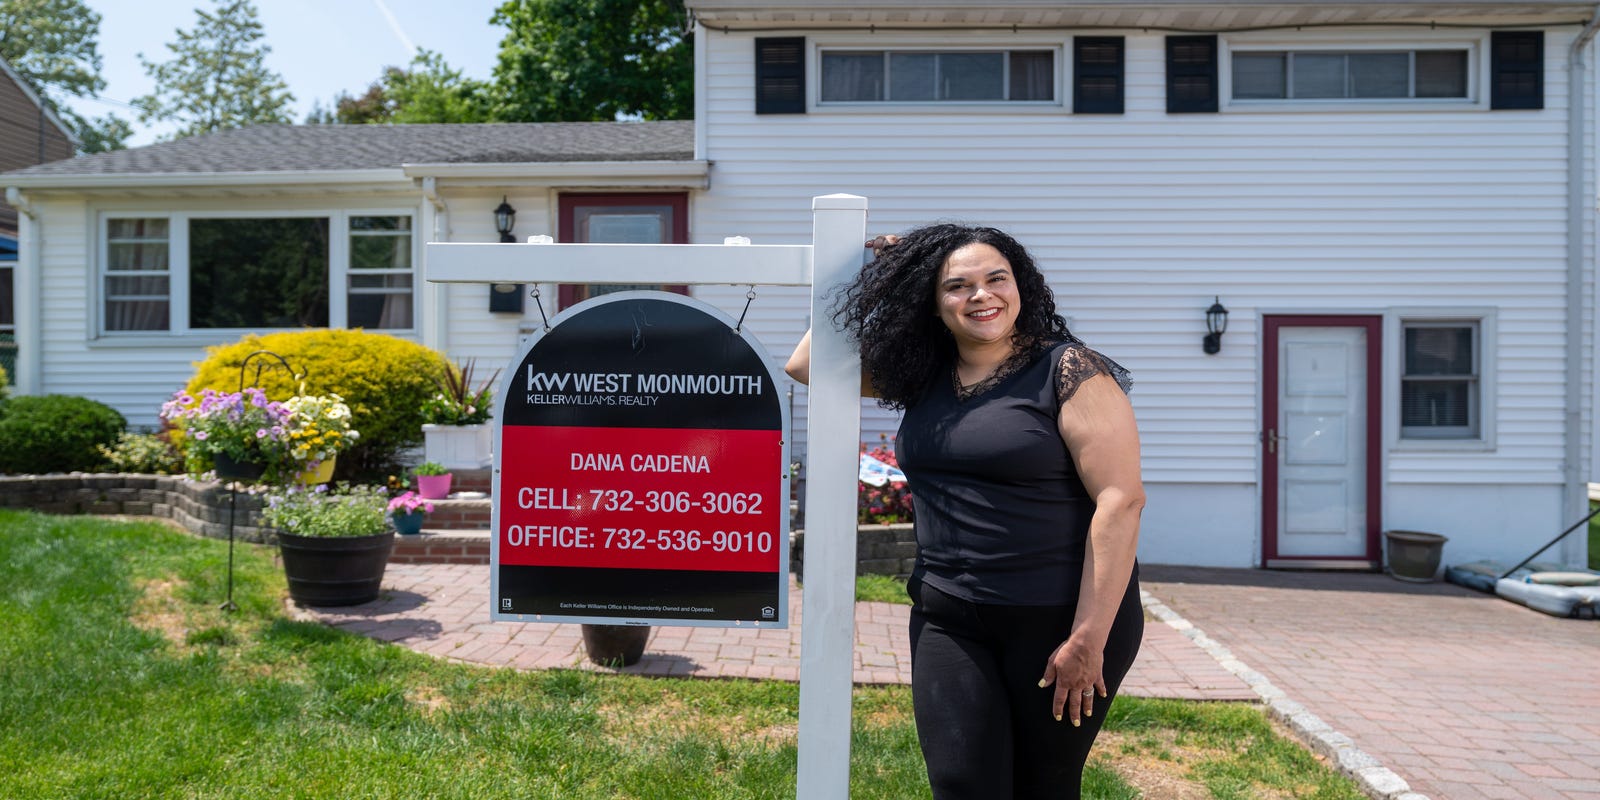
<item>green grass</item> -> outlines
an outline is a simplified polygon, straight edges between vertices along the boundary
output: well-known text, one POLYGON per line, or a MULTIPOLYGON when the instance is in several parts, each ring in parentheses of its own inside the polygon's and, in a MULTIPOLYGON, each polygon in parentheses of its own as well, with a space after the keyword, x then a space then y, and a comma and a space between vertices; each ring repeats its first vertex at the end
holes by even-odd
MULTIPOLYGON (((1595 517, 1590 520, 1588 527, 1588 567, 1592 570, 1600 570, 1600 517, 1595 517)), ((1589 509, 1593 510, 1595 504, 1591 504, 1589 509)))
MULTIPOLYGON (((315 624, 292 621, 282 614, 283 580, 267 549, 240 547, 233 614, 216 609, 224 591, 226 545, 153 524, 0 512, 0 718, 0 797, 145 798, 778 798, 794 796, 798 686, 776 682, 654 679, 566 670, 522 672, 449 663, 315 624)), ((1085 798, 1132 798, 1151 761, 1177 770, 1180 780, 1210 786, 1214 797, 1249 797, 1247 786, 1322 786, 1329 774, 1301 748, 1272 734, 1258 708, 1122 699, 1111 710, 1106 745, 1087 774, 1085 798), (1200 752, 1204 757, 1161 761, 1167 751, 1200 752)), ((905 686, 855 690, 851 790, 854 798, 915 798, 929 795, 905 686)), ((1351 798, 1355 796, 1294 791, 1273 796, 1351 798)))
POLYGON ((866 575, 858 575, 856 579, 856 601, 885 602, 907 605, 911 604, 906 587, 906 581, 892 576, 870 574, 866 575))

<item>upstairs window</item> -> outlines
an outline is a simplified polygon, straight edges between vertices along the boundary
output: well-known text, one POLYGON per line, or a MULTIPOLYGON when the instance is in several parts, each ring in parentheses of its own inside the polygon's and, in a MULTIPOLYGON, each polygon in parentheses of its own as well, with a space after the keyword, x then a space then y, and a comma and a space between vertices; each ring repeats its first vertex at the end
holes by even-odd
POLYGON ((887 50, 824 50, 821 55, 821 83, 819 101, 826 103, 1042 102, 1056 101, 1054 50, 891 51, 887 50))
POLYGON ((1432 49, 1426 50, 1372 51, 1236 51, 1232 58, 1232 99, 1237 100, 1302 100, 1469 99, 1469 52, 1465 49, 1432 49))

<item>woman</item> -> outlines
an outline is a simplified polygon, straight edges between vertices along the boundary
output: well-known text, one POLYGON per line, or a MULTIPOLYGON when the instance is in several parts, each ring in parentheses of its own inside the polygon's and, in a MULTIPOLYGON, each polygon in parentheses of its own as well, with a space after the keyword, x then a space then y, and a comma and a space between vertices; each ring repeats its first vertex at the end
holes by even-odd
MULTIPOLYGON (((841 294, 833 313, 862 353, 863 391, 904 412, 895 450, 914 497, 919 560, 910 581, 913 701, 917 726, 934 798, 1078 798, 1082 769, 1104 714, 1136 654, 1143 630, 1135 557, 1142 493, 1137 434, 1123 368, 1086 347, 1068 331, 1042 274, 1021 244, 999 230, 940 224, 873 241, 877 256, 841 294)), ((803 383, 809 378, 810 332, 789 360, 787 372, 803 383)))

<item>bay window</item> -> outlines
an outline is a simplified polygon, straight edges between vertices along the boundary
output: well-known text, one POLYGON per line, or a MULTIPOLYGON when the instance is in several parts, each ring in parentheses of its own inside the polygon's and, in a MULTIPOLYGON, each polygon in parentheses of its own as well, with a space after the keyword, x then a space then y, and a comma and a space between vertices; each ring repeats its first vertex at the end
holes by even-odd
POLYGON ((209 215, 195 211, 159 215, 105 214, 101 228, 100 290, 100 330, 105 334, 223 330, 261 330, 332 326, 395 330, 415 329, 415 240, 411 214, 355 214, 209 215))

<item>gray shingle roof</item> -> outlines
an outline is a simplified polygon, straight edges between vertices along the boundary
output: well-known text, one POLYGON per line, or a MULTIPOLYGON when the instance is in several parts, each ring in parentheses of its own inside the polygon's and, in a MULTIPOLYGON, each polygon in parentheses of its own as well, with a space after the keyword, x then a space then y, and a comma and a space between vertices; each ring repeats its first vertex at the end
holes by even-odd
POLYGON ((399 168, 402 164, 647 161, 686 161, 694 158, 693 121, 650 122, 386 125, 263 125, 42 164, 0 176, 40 176, 303 171, 399 168))

